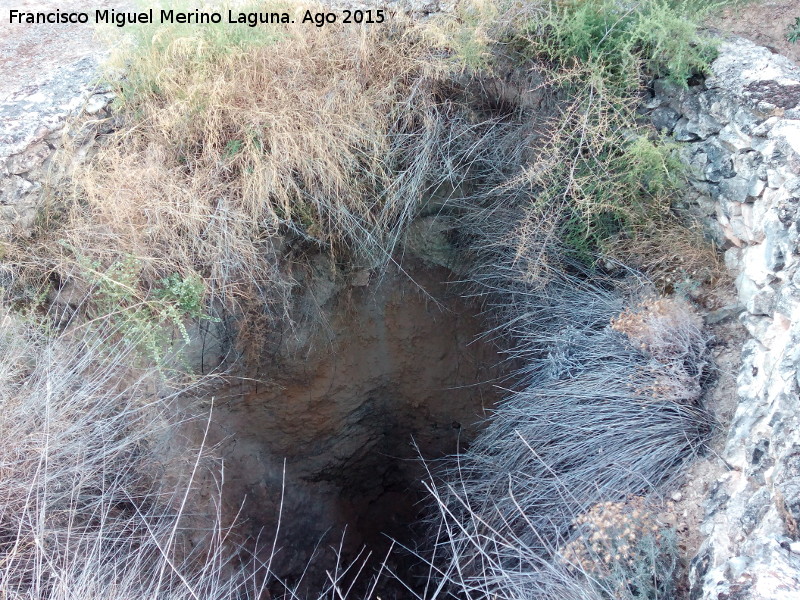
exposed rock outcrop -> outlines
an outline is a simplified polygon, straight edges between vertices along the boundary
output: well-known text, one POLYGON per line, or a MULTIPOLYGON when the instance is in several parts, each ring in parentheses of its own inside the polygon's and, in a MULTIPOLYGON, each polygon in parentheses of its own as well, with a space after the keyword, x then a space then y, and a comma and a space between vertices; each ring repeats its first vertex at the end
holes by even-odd
MULTIPOLYGON (((97 132, 96 122, 103 117, 112 96, 97 85, 100 73, 99 64, 106 52, 102 45, 93 41, 89 26, 11 26, 4 23, 0 45, 0 65, 7 67, 0 85, 0 243, 13 235, 24 236, 29 235, 46 187, 57 183, 60 173, 53 169, 53 155, 66 139, 77 148, 76 159, 84 156, 93 143, 97 132), (68 121, 84 112, 88 121, 67 134, 65 127, 68 121)), ((46 2, 40 9, 54 9, 46 2)))
POLYGON ((723 45, 708 78, 686 90, 664 80, 656 81, 648 107, 653 124, 681 143, 681 154, 690 171, 690 186, 685 207, 699 216, 724 250, 726 263, 735 277, 738 298, 744 310, 739 317, 750 335, 742 350, 742 363, 737 382, 738 403, 721 457, 729 469, 711 486, 702 530, 705 540, 692 565, 692 598, 738 600, 797 598, 800 594, 800 377, 800 118, 800 70, 792 62, 746 40, 736 39, 723 45))
POLYGON ((53 159, 58 149, 66 142, 78 150, 72 155, 72 161, 82 160, 94 145, 96 136, 101 129, 101 119, 107 115, 105 109, 113 97, 111 93, 105 93, 92 84, 75 82, 75 87, 57 87, 35 92, 22 98, 14 98, 0 105, 0 123, 11 133, 0 135, 0 242, 16 235, 24 237, 30 234, 47 188, 57 185, 64 173, 65 164, 57 166, 53 159), (66 125, 71 117, 80 115, 82 111, 95 118, 85 121, 78 127, 67 130, 66 125))

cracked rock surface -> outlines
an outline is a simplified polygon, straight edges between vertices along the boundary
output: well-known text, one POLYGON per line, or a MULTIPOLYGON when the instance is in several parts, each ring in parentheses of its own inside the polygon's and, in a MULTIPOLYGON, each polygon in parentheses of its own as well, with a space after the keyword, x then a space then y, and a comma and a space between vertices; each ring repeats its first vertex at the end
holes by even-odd
MULTIPOLYGON (((46 186, 57 180, 52 171, 53 157, 68 119, 83 112, 101 117, 111 97, 98 87, 99 66, 105 55, 104 46, 96 39, 93 25, 52 24, 26 25, 9 23, 9 10, 3 10, 3 21, 0 25, 0 241, 15 235, 24 236, 29 234, 46 186)), ((51 1, 37 2, 23 0, 8 7, 22 11, 60 11, 87 10, 84 5, 73 0, 57 3, 51 1)), ((93 134, 84 129, 78 133, 77 143, 80 148, 93 140, 93 134)), ((93 8, 119 8, 125 4, 117 0, 102 0, 93 8)))
POLYGON ((724 44, 706 80, 685 90, 666 81, 656 81, 648 107, 653 124, 681 143, 681 155, 689 170, 690 188, 683 206, 700 218, 725 251, 726 264, 734 276, 739 303, 743 309, 739 318, 749 334, 743 348, 737 382, 737 403, 721 456, 729 467, 709 488, 701 530, 705 539, 692 563, 692 599, 726 600, 797 599, 800 595, 800 382, 800 126, 800 68, 791 61, 741 38, 724 44))

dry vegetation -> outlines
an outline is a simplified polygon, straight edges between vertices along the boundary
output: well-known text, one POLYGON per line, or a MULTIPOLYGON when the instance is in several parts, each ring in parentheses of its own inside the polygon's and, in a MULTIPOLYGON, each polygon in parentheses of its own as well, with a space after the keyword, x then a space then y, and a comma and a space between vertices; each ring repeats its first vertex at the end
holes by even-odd
POLYGON ((180 532, 184 500, 193 488, 193 469, 205 468, 202 448, 172 458, 187 461, 186 477, 172 486, 159 484, 167 459, 159 442, 173 435, 182 418, 175 405, 179 394, 190 393, 186 385, 170 390, 156 369, 131 370, 131 348, 123 341, 111 343, 115 333, 106 327, 82 336, 79 330, 61 334, 49 333, 39 324, 4 311, 0 328, 0 410, 0 432, 6 442, 0 446, 0 581, 4 599, 110 598, 229 599, 258 594, 257 584, 229 568, 230 548, 224 548, 226 530, 219 521, 196 554, 185 546, 180 532))
MULTIPOLYGON (((615 278, 600 274, 595 258, 610 253, 655 272, 678 251, 685 259, 671 268, 695 283, 714 277, 714 259, 668 208, 679 181, 671 146, 635 122, 640 85, 652 73, 684 78, 705 66, 711 48, 685 19, 686 2, 643 0, 634 6, 609 0, 589 0, 510 10, 479 2, 422 26, 399 19, 386 26, 145 29, 124 51, 125 75, 115 80, 113 131, 75 175, 34 241, 9 252, 24 283, 77 289, 69 317, 49 315, 35 325, 7 316, 0 330, 2 434, 20 444, 0 446, 0 588, 12 598, 259 598, 269 566, 257 564, 243 573, 229 564, 222 523, 195 552, 180 546, 181 506, 193 487, 160 488, 154 442, 172 434, 175 370, 164 370, 163 328, 180 331, 184 319, 208 319, 222 307, 240 319, 250 310, 291 321, 292 265, 317 252, 331 252, 345 268, 378 268, 397 257, 406 226, 423 211, 454 214, 463 272, 497 320, 497 331, 517 344, 511 357, 524 364, 515 390, 469 452, 433 478, 429 490, 439 510, 426 600, 454 594, 484 599, 644 597, 643 548, 630 568, 604 579, 577 541, 591 522, 615 522, 588 534, 641 526, 628 499, 659 490, 703 447, 713 422, 700 401, 708 371, 705 335, 689 303, 656 297, 647 280, 618 266, 615 278)), ((648 579, 659 595, 671 576, 657 536, 650 548, 662 570, 648 579)), ((39 311, 44 293, 17 297, 39 311)), ((322 595, 342 598, 337 574, 322 595)))
POLYGON ((575 519, 569 541, 558 551, 565 561, 578 575, 605 582, 606 587, 613 588, 615 598, 623 599, 633 597, 671 597, 674 593, 678 550, 674 531, 658 521, 658 517, 643 497, 635 496, 622 501, 598 503, 588 511, 575 519))
POLYGON ((391 27, 277 26, 240 38, 238 33, 198 28, 145 30, 139 46, 123 55, 131 62, 123 79, 117 82, 116 132, 106 141, 96 159, 78 172, 73 183, 76 202, 60 235, 73 247, 106 265, 127 255, 141 259, 143 280, 152 281, 171 273, 200 274, 213 296, 233 306, 244 300, 255 300, 262 307, 283 301, 291 275, 283 273, 286 245, 321 249, 335 254, 342 261, 374 267, 387 263, 405 228, 428 195, 461 168, 453 144, 470 142, 469 129, 446 96, 447 61, 409 25, 400 21, 391 27))
POLYGON ((711 288, 717 285, 725 285, 726 273, 717 247, 702 235, 700 225, 674 217, 645 224, 644 232, 634 236, 619 236, 611 241, 607 246, 608 255, 648 274, 661 291, 672 294, 694 296, 701 284, 711 288), (669 252, 665 252, 665 240, 669 240, 669 252))
POLYGON ((643 526, 644 512, 623 507, 632 495, 652 495, 670 484, 709 440, 713 419, 702 407, 703 382, 708 376, 706 338, 690 305, 675 299, 640 299, 646 284, 640 280, 626 283, 601 278, 588 281, 553 273, 543 290, 536 281, 523 291, 518 278, 509 277, 509 290, 493 292, 511 336, 519 342, 513 353, 524 361, 517 390, 511 392, 480 435, 458 460, 434 472, 429 487, 438 504, 433 529, 436 551, 431 563, 441 578, 457 589, 472 590, 492 598, 661 598, 674 583, 677 550, 658 535, 622 552, 620 539, 599 540, 600 550, 579 550, 585 542, 574 526, 597 516, 615 521, 607 527, 634 530, 643 526))
MULTIPOLYGON (((256 28, 173 26, 140 29, 134 38, 121 42, 111 84, 117 94, 112 131, 94 158, 74 173, 68 202, 43 220, 38 253, 28 245, 18 253, 27 284, 52 268, 61 280, 87 278, 86 265, 97 271, 133 259, 140 264, 138 297, 144 301, 164 277, 200 278, 213 305, 236 314, 260 312, 285 320, 293 282, 291 262, 309 252, 331 252, 343 264, 377 269, 391 260, 408 224, 435 197, 439 210, 460 215, 465 234, 495 241, 514 235, 517 254, 539 255, 528 263, 531 278, 567 251, 588 263, 601 251, 657 272, 679 238, 687 261, 682 272, 693 281, 705 281, 716 273, 701 245, 669 211, 669 201, 681 177, 671 146, 637 123, 635 111, 645 73, 674 73, 677 80, 702 67, 710 51, 669 0, 642 1, 641 15, 622 10, 611 0, 508 8, 492 2, 463 2, 456 14, 420 24, 397 17, 384 27, 277 25, 256 28)), ((510 258, 481 256, 476 261, 493 266, 510 258)))

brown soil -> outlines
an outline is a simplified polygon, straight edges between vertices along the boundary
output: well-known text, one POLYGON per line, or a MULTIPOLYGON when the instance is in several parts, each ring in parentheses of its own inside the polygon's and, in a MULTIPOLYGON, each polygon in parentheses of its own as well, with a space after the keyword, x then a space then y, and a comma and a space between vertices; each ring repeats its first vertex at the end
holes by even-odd
POLYGON ((726 8, 721 15, 716 15, 709 19, 707 25, 712 28, 724 33, 732 33, 751 40, 757 44, 767 47, 773 52, 786 56, 800 65, 800 43, 789 43, 786 38, 789 29, 800 15, 800 3, 796 0, 758 0, 741 5, 726 8))
MULTIPOLYGON (((446 281, 450 273, 443 268, 406 261, 403 273, 394 268, 381 279, 362 271, 344 281, 330 279, 331 268, 323 264, 298 287, 306 297, 298 299, 298 305, 320 305, 319 314, 287 334, 274 355, 214 391, 215 407, 209 442, 219 444, 225 465, 224 512, 229 519, 241 511, 238 531, 245 536, 258 536, 270 546, 278 522, 285 457, 286 477, 278 555, 272 565, 282 577, 297 578, 322 540, 313 571, 318 577, 333 565, 327 546, 337 544, 346 525, 344 555, 351 558, 364 544, 381 559, 389 545, 387 535, 406 543, 418 536, 408 526, 421 518, 425 471, 417 456, 433 459, 462 450, 502 392, 497 387, 501 357, 493 342, 478 339, 487 326, 475 315, 478 308, 458 296, 446 281)), ((305 583, 313 589, 325 582, 309 581, 305 583)))

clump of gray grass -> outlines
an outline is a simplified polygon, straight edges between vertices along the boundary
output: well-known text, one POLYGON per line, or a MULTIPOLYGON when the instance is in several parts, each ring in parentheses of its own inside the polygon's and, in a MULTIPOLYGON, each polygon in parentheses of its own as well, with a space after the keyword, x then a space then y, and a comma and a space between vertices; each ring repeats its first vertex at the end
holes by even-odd
MULTIPOLYGON (((224 472, 213 448, 202 441, 197 449, 181 433, 186 420, 211 419, 208 404, 197 400, 209 377, 188 379, 176 370, 146 361, 140 352, 142 329, 133 332, 123 322, 105 315, 89 323, 53 313, 43 317, 24 317, 5 308, 0 315, 0 445, 0 586, 4 598, 45 600, 94 599, 237 600, 279 598, 348 598, 365 589, 371 597, 386 570, 385 560, 374 573, 367 549, 347 561, 340 548, 334 548, 335 565, 325 561, 327 582, 308 593, 302 591, 302 582, 287 583, 271 567, 279 532, 265 532, 265 540, 246 540, 237 535, 221 504, 224 472)), ((315 556, 307 570, 319 569, 323 559, 315 556)))
POLYGON ((704 379, 708 374, 707 340, 697 316, 685 301, 650 297, 641 278, 626 282, 606 278, 568 275, 551 271, 547 284, 526 287, 519 273, 509 279, 495 278, 490 293, 495 310, 502 310, 503 331, 517 342, 510 355, 521 360, 517 389, 512 390, 467 452, 450 462, 430 480, 429 487, 437 504, 436 551, 440 559, 431 561, 442 578, 468 594, 505 598, 597 597, 609 595, 597 584, 577 594, 563 589, 553 597, 554 578, 569 586, 575 583, 571 575, 565 580, 559 550, 576 518, 603 501, 620 502, 633 495, 646 495, 668 486, 681 472, 681 468, 702 450, 711 432, 712 418, 701 404, 704 379))
POLYGON ((60 334, 5 310, 0 318, 0 413, 0 528, 0 587, 5 598, 69 599, 224 599, 258 597, 261 585, 252 568, 249 579, 230 559, 233 550, 218 514, 213 520, 216 524, 193 549, 185 543, 183 520, 194 477, 205 461, 204 451, 178 458, 188 466, 165 474, 159 442, 174 434, 180 420, 175 401, 186 387, 170 388, 156 369, 131 369, 133 347, 113 331, 73 326, 60 334))

